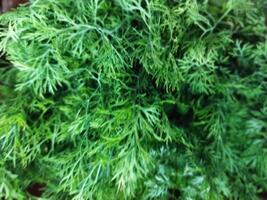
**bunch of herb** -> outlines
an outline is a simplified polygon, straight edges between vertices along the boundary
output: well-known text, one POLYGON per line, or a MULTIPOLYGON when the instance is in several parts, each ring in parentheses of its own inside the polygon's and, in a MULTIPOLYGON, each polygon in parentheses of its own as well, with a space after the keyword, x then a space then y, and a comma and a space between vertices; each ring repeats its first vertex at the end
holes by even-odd
POLYGON ((42 199, 106 200, 111 199, 152 199, 213 200, 236 199, 249 200, 258 199, 257 194, 267 190, 267 29, 265 25, 264 4, 265 0, 212 0, 32 0, 28 6, 22 6, 17 10, 0 16, 0 50, 11 63, 0 66, 0 198, 21 200, 31 198, 26 188, 33 183, 39 183, 45 185, 42 199))

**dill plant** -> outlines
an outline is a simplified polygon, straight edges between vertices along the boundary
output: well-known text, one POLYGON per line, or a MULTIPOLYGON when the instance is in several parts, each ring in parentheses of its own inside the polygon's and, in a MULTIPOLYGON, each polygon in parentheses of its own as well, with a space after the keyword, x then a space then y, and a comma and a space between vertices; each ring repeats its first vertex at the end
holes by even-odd
POLYGON ((0 16, 0 49, 10 63, 1 62, 0 87, 0 198, 20 200, 34 198, 27 191, 27 187, 35 182, 45 185, 41 199, 74 199, 79 200, 96 199, 145 199, 217 200, 232 199, 250 200, 258 199, 257 194, 267 190, 267 49, 264 7, 265 0, 60 0, 32 0, 29 5, 0 16))

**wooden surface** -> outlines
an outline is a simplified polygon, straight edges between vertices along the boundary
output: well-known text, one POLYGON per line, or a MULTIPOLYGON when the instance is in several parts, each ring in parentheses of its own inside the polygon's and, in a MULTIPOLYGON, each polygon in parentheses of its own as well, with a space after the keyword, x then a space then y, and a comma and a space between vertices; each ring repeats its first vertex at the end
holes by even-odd
POLYGON ((0 12, 7 12, 9 10, 13 8, 16 8, 19 4, 28 2, 28 0, 0 0, 0 12))

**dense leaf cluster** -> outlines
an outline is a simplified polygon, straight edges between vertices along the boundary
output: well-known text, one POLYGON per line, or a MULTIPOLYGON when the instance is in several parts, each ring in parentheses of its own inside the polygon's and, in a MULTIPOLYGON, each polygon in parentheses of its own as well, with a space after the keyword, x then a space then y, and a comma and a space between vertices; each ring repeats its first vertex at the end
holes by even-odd
POLYGON ((264 8, 264 0, 32 0, 29 6, 5 14, 0 17, 0 49, 10 63, 1 60, 0 90, 0 198, 21 200, 30 198, 26 188, 33 183, 40 183, 45 185, 42 199, 110 200, 125 199, 145 199, 219 200, 230 199, 252 200, 257 198, 257 194, 267 190, 267 47, 264 8))

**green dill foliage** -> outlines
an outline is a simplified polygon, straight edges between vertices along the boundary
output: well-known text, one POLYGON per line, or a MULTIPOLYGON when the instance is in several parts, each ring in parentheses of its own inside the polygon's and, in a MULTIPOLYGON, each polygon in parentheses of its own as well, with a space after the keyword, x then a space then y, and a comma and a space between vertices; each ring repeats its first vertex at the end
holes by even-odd
POLYGON ((0 50, 9 62, 2 60, 0 68, 0 199, 16 199, 20 200, 36 198, 30 195, 27 189, 33 182, 45 185, 41 199, 105 200, 134 199, 147 200, 152 199, 167 200, 171 199, 192 200, 256 200, 258 194, 267 190, 267 38, 266 17, 264 13, 265 0, 32 0, 28 6, 22 6, 18 9, 0 16, 0 50))

